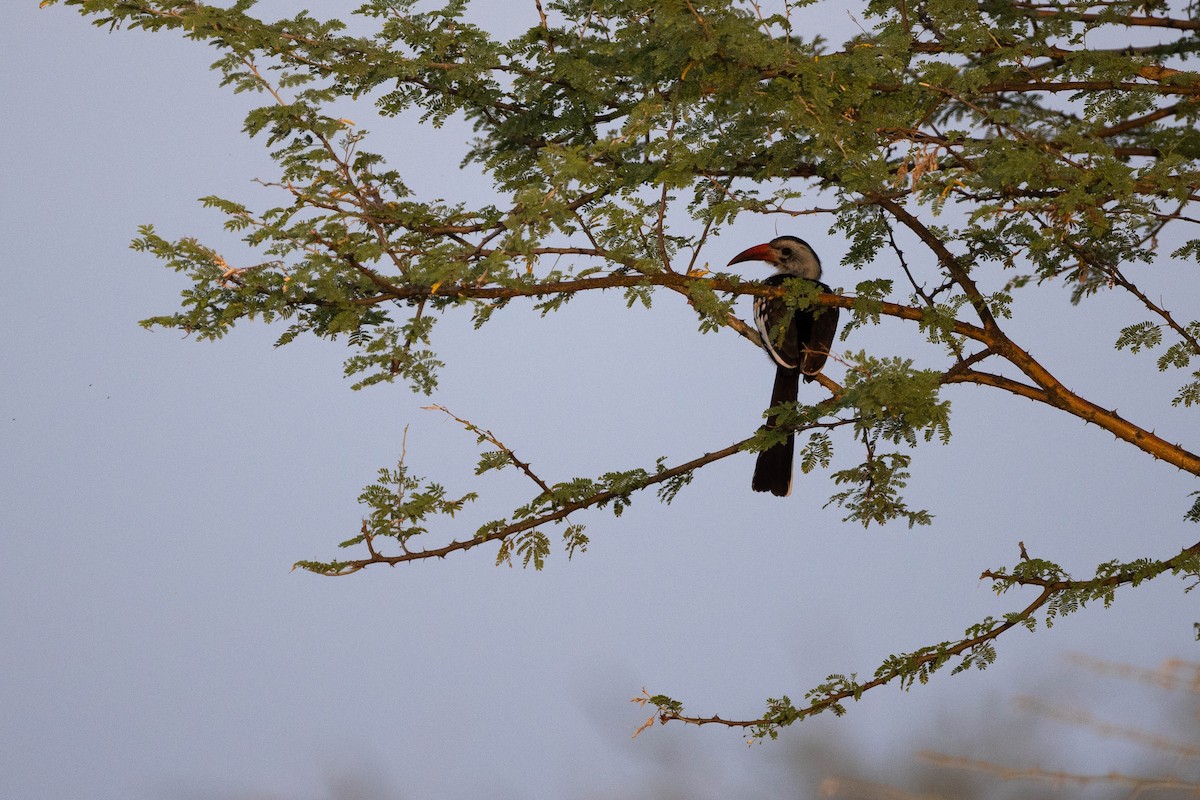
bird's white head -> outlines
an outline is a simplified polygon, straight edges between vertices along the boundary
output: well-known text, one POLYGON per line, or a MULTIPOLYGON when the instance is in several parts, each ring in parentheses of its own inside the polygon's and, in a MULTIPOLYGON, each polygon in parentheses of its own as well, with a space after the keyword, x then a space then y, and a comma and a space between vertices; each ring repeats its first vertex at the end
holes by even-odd
POLYGON ((767 243, 754 246, 740 253, 730 261, 729 265, 754 260, 766 262, 775 266, 777 272, 811 280, 819 280, 822 273, 821 265, 818 257, 808 243, 801 239, 791 236, 780 236, 767 243))

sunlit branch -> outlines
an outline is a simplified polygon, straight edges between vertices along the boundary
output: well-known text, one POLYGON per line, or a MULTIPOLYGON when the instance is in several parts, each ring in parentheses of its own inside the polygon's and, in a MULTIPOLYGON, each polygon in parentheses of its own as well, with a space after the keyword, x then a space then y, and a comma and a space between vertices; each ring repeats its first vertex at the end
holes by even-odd
MULTIPOLYGON (((337 569, 321 573, 338 577, 351 574, 374 564, 386 564, 392 566, 402 563, 433 558, 443 558, 452 553, 470 549, 489 542, 500 541, 549 523, 564 519, 573 512, 601 505, 634 492, 654 486, 740 452, 752 440, 748 438, 737 443, 653 474, 634 487, 622 491, 606 490, 554 508, 542 514, 510 524, 481 536, 451 542, 441 547, 392 555, 373 554, 370 558, 335 562, 337 569)), ((316 565, 303 561, 300 565, 317 572, 316 565)))
MULTIPOLYGON (((887 670, 870 681, 857 685, 852 689, 847 689, 823 696, 814 702, 787 715, 794 720, 799 720, 827 710, 847 700, 859 700, 864 693, 914 673, 923 666, 940 665, 979 646, 990 642, 1030 618, 1053 598, 1056 592, 1047 588, 1032 602, 1022 610, 1007 616, 1007 620, 985 634, 961 640, 949 646, 943 646, 915 655, 902 666, 887 670)), ((725 719, 718 716, 704 717, 686 715, 669 710, 662 710, 659 716, 660 722, 664 723, 675 721, 698 725, 715 724, 728 727, 743 728, 772 729, 782 723, 776 720, 767 717, 743 720, 725 719)))
POLYGON ((1014 4, 1013 7, 1031 12, 1033 16, 1042 19, 1062 18, 1080 22, 1099 22, 1110 25, 1137 27, 1153 27, 1178 30, 1200 30, 1200 21, 1187 19, 1164 17, 1129 15, 1115 15, 1069 11, 1057 6, 1049 6, 1033 4, 1014 4))
POLYGON ((876 204, 890 213, 913 232, 932 251, 948 274, 963 290, 983 321, 984 327, 977 340, 983 342, 1025 374, 1041 391, 1037 396, 1024 385, 984 373, 974 373, 976 382, 996 386, 1049 404, 1099 426, 1151 455, 1195 475, 1200 475, 1200 457, 1177 444, 1170 443, 1122 418, 1114 411, 1106 409, 1072 392, 1025 350, 1012 341, 999 326, 978 289, 967 272, 938 236, 905 208, 889 198, 876 198, 876 204))
POLYGON ((972 383, 1000 389, 1037 402, 1050 403, 1049 395, 1045 391, 1000 375, 963 368, 957 369, 951 370, 942 381, 947 384, 962 383, 972 383))
POLYGON ((1120 586, 1135 584, 1188 567, 1200 554, 1200 541, 1169 559, 1144 565, 1136 572, 1124 572, 1114 575, 1086 580, 1055 580, 1018 576, 986 570, 980 578, 990 579, 1000 586, 1017 585, 1038 586, 1041 590, 1037 597, 1021 610, 1004 615, 1004 622, 995 624, 985 632, 953 642, 926 648, 907 657, 898 665, 877 670, 872 680, 817 697, 815 701, 804 707, 786 709, 780 717, 766 717, 742 720, 687 715, 670 708, 660 708, 659 719, 663 724, 674 721, 698 725, 714 724, 729 727, 756 730, 756 735, 766 735, 779 727, 840 706, 843 701, 861 699, 863 693, 898 680, 911 680, 923 670, 937 669, 957 657, 963 657, 992 642, 1014 627, 1026 627, 1035 620, 1035 615, 1057 597, 1069 593, 1087 597, 1110 593, 1120 586))

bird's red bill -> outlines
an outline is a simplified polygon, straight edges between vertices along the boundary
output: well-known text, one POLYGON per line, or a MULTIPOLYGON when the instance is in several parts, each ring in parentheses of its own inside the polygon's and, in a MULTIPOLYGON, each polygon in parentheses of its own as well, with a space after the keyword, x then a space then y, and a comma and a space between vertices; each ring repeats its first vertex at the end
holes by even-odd
POLYGON ((761 244, 750 248, 736 255, 728 264, 729 265, 749 261, 762 261, 774 264, 778 263, 779 257, 775 249, 769 244, 761 244))

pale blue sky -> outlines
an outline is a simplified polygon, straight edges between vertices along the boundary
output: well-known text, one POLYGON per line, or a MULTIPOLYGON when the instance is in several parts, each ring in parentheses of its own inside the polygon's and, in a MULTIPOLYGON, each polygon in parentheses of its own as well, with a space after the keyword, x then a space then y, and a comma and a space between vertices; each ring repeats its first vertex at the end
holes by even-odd
MULTIPOLYGON (((750 455, 712 465, 667 509, 641 497, 622 518, 586 514, 592 548, 569 563, 557 552, 543 573, 493 567, 494 547, 336 580, 287 571, 296 559, 334 557, 336 543, 357 532, 357 491, 397 455, 406 425, 410 465, 458 492, 472 487, 474 440, 400 385, 352 393, 340 374, 344 345, 307 342, 273 350, 278 330, 246 325, 222 342, 198 344, 171 332, 141 330, 136 320, 173 309, 183 280, 126 246, 141 222, 242 252, 195 198, 216 193, 263 207, 275 200, 250 180, 273 175, 263 146, 238 132, 250 99, 217 88, 213 50, 170 34, 104 33, 63 7, 38 12, 36 0, 8 0, 0 10, 0 136, 7 161, 0 210, 4 283, 0 301, 0 684, 0 797, 73 799, 353 797, 336 776, 359 775, 365 797, 793 797, 799 780, 809 794, 831 767, 819 747, 846 743, 870 763, 907 763, 919 746, 984 757, 995 744, 979 721, 1007 718, 1011 696, 1045 689, 1074 650, 1151 667, 1167 657, 1194 657, 1195 598, 1170 577, 1044 632, 1004 636, 997 666, 904 693, 889 687, 869 694, 844 720, 826 716, 784 731, 781 742, 748 748, 737 732, 669 726, 629 738, 646 713, 627 702, 643 688, 672 694, 695 712, 755 717, 768 696, 800 696, 831 672, 870 672, 884 656, 955 636, 985 616, 1018 608, 1024 595, 995 599, 979 571, 1015 561, 1017 541, 1083 575, 1106 559, 1171 555, 1197 538, 1181 518, 1195 482, 1075 421, 979 388, 954 388, 954 441, 916 453, 911 499, 938 515, 930 529, 848 527, 822 505, 832 490, 825 475, 806 476, 786 501, 749 492, 750 455)), ((673 297, 630 313, 616 295, 580 299, 544 321, 511 310, 477 333, 464 315, 443 322, 436 340, 448 364, 434 400, 490 429, 551 478, 683 459, 733 442, 750 432, 770 391, 770 364, 736 335, 698 335, 693 316, 673 297)), ((1153 364, 1110 351, 1125 301, 1105 300, 1078 311, 1054 291, 1022 310, 1013 328, 1070 385, 1175 439, 1194 435, 1196 412, 1167 409, 1153 364)), ((456 174, 459 128, 417 131, 410 122, 355 121, 399 142, 379 147, 413 169, 412 185, 434 192, 470 189, 456 174)), ((455 537, 527 498, 528 488, 502 474, 455 537)), ((743 220, 711 249, 715 260, 773 236, 775 220, 743 220)), ((823 254, 830 284, 851 286, 858 278, 839 274, 840 244, 820 227, 801 233, 823 254)), ((1195 279, 1166 264, 1149 285, 1196 305, 1195 279)), ((902 340, 893 327, 856 334, 848 348, 902 340)), ((1094 704, 1085 687, 1056 685, 1061 699, 1094 704)), ((265 14, 304 3, 261 3, 265 14)), ((356 5, 323 2, 318 14, 356 5)))

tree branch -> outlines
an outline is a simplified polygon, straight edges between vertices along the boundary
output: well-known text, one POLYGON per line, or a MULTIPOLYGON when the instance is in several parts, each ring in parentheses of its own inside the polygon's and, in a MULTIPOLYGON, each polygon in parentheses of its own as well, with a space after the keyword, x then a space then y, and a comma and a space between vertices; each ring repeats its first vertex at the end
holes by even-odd
POLYGON ((1200 541, 1165 561, 1139 564, 1139 569, 1087 580, 1055 580, 1016 576, 1001 572, 986 571, 980 576, 1000 584, 998 592, 1013 584, 1037 586, 1041 589, 1037 597, 1020 611, 1006 614, 1004 623, 994 623, 985 631, 958 641, 926 648, 894 661, 893 666, 883 665, 872 680, 862 684, 854 683, 836 691, 824 693, 810 692, 807 697, 818 696, 810 704, 798 709, 782 702, 770 715, 756 719, 740 720, 685 715, 666 697, 658 715, 660 723, 675 721, 697 725, 715 724, 728 727, 756 729, 755 736, 770 735, 778 728, 831 709, 840 709, 841 701, 861 699, 864 693, 897 680, 911 682, 916 676, 934 671, 958 656, 970 657, 971 653, 988 646, 1006 632, 1018 626, 1028 627, 1035 619, 1036 613, 1059 596, 1071 593, 1086 599, 1108 594, 1117 587, 1150 580, 1168 571, 1177 572, 1193 566, 1200 555, 1200 541))
POLYGON ((506 525, 499 529, 474 538, 454 541, 442 547, 393 555, 372 554, 370 558, 335 562, 332 569, 324 569, 314 562, 299 562, 295 565, 328 576, 342 576, 351 574, 374 564, 386 564, 393 566, 402 563, 433 558, 443 558, 454 552, 471 549, 488 542, 504 540, 515 535, 564 518, 576 511, 604 504, 618 498, 659 484, 740 452, 754 437, 750 437, 734 444, 656 473, 632 487, 622 491, 608 490, 595 493, 585 498, 565 504, 540 515, 506 525))

